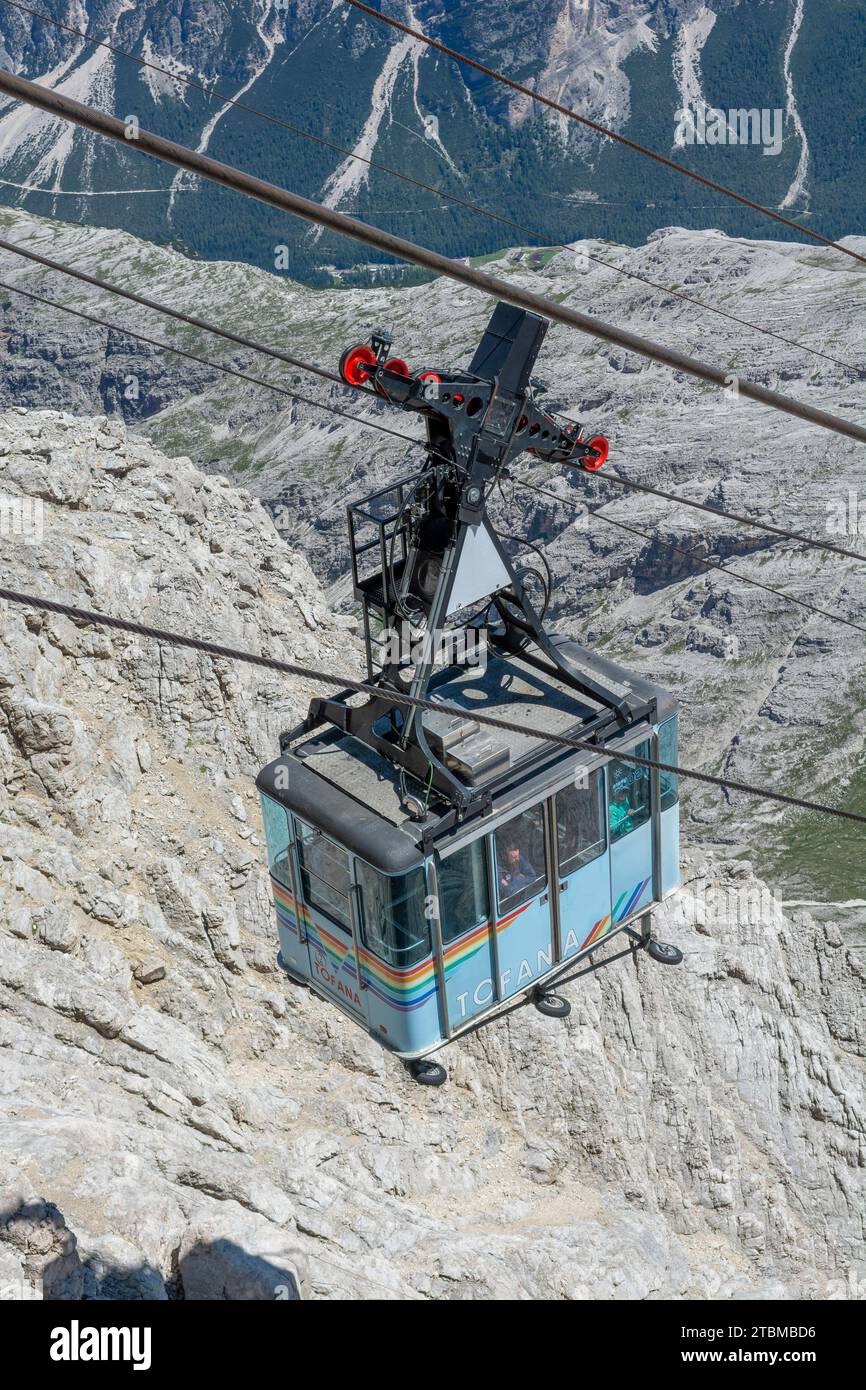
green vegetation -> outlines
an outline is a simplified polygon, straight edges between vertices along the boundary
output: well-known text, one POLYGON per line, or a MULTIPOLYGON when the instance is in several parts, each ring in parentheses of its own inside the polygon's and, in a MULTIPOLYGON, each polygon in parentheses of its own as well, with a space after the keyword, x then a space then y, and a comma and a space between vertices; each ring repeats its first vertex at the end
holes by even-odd
MULTIPOLYGON (((863 825, 835 820, 829 833, 826 818, 817 815, 803 814, 779 827, 767 827, 748 854, 761 874, 771 882, 783 883, 793 892, 825 897, 830 902, 866 898, 866 836, 863 825)), ((803 794, 843 810, 866 815, 866 761, 855 772, 847 786, 801 786, 803 794)))
MULTIPOLYGON (((506 120, 507 99, 496 84, 473 85, 475 102, 469 103, 459 68, 425 56, 421 62, 417 101, 408 67, 399 73, 372 157, 432 187, 501 212, 526 229, 511 240, 541 247, 539 267, 551 256, 550 244, 590 237, 637 244, 659 225, 715 226, 735 235, 785 237, 785 230, 623 147, 603 141, 580 158, 540 114, 513 128, 506 120), (436 120, 450 159, 424 133, 417 109, 436 120), (595 195, 595 201, 580 201, 576 190, 595 195)), ((328 265, 343 269, 347 286, 369 283, 377 266, 400 284, 420 283, 428 276, 327 232, 315 238, 305 223, 204 181, 176 193, 170 218, 166 216, 173 170, 91 137, 77 136, 75 151, 64 169, 63 185, 132 190, 117 196, 79 199, 32 193, 24 199, 30 211, 132 230, 139 236, 203 257, 241 260, 320 288, 334 284, 328 265), (287 247, 287 268, 276 271, 278 247, 287 247), (87 166, 88 141, 96 158, 87 166)), ((794 87, 811 148, 810 193, 824 232, 835 237, 862 229, 866 207, 866 7, 861 0, 809 0, 793 57, 794 87)), ((357 140, 391 40, 357 16, 357 25, 341 17, 338 43, 327 23, 308 33, 301 58, 279 50, 247 100, 323 140, 351 149, 357 140)), ((782 55, 793 12, 790 0, 751 0, 721 11, 701 56, 706 98, 723 109, 785 107, 782 55)), ((498 260, 507 229, 422 187, 410 188, 373 168, 356 188, 346 210, 383 228, 481 266, 498 260)), ((220 117, 208 153, 317 199, 341 158, 331 149, 236 109, 220 117)), ((623 132, 666 154, 672 153, 678 96, 672 73, 673 38, 633 53, 624 66, 632 108, 623 132)), ((756 146, 692 146, 674 152, 680 161, 769 205, 778 203, 792 179, 801 147, 790 124, 780 156, 768 157, 756 146)), ((117 65, 115 109, 137 111, 143 125, 194 146, 214 108, 209 98, 193 91, 153 108, 135 68, 117 65)), ((234 11, 233 54, 240 54, 253 40, 244 6, 234 11)), ((0 187, 0 197, 18 202, 19 190, 0 187)), ((238 77, 229 70, 222 77, 229 90, 238 77)), ((531 77, 536 60, 528 56, 522 65, 531 77)))

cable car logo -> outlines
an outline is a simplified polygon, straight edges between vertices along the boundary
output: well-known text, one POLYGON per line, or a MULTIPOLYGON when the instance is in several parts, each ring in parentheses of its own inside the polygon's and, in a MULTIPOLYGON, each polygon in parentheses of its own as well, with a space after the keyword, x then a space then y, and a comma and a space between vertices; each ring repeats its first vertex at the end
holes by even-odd
POLYGON ((312 962, 315 975, 324 985, 346 998, 358 1008, 362 1008, 360 996, 356 989, 331 971, 327 966, 325 960, 320 957, 319 952, 322 948, 318 947, 312 958, 312 962))
MULTIPOLYGON (((521 960, 517 973, 516 985, 518 989, 551 967, 553 959, 552 946, 538 948, 535 969, 527 958, 521 960)), ((494 982, 491 976, 480 981, 471 993, 472 1001, 477 1008, 494 1002, 494 982)), ((500 997, 504 996, 512 982, 513 972, 507 968, 500 974, 500 997)), ((466 991, 457 996, 456 1001, 462 1019, 467 1016, 467 1002, 470 997, 470 992, 466 991)))

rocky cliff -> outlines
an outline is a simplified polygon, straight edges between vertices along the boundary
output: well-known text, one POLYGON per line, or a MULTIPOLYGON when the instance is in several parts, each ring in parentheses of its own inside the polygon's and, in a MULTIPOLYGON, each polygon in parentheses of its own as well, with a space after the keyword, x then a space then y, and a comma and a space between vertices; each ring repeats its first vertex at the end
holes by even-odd
MULTIPOLYGON (((567 986, 574 1012, 561 1024, 526 1008, 449 1049, 450 1086, 424 1091, 345 1019, 278 973, 252 775, 313 692, 267 674, 0 604, 0 1284, 23 1295, 170 1298, 443 1298, 862 1297, 864 1288, 864 968, 834 925, 782 911, 743 865, 726 867, 692 854, 683 891, 658 928, 686 952, 679 971, 637 957, 567 986)), ((348 672, 358 663, 350 623, 332 615, 305 559, 289 550, 253 498, 130 435, 117 422, 11 410, 0 417, 0 493, 30 524, 1 538, 4 583, 348 672)))
MULTIPOLYGON (((544 547, 556 577, 552 620, 682 694, 684 761, 866 812, 866 653, 861 633, 785 601, 788 595, 866 626, 866 591, 857 562, 783 542, 726 520, 545 467, 523 457, 520 474, 558 494, 559 502, 519 490, 495 514, 507 536, 525 536, 544 547), (728 565, 746 581, 705 569, 704 559, 728 565)), ((0 402, 118 414, 169 454, 188 453, 205 471, 226 474, 265 501, 290 545, 305 554, 337 607, 346 599, 345 503, 417 468, 421 454, 363 421, 420 434, 418 420, 189 331, 2 253, 2 279, 108 318, 118 331, 88 326, 10 293, 0 308, 0 325, 8 333, 0 402), (353 421, 142 346, 124 334, 123 324, 345 410, 353 421)), ((593 240, 541 257, 518 247, 502 252, 489 266, 497 274, 675 348, 854 420, 864 420, 862 333, 866 276, 836 252, 768 242, 735 242, 717 232, 691 233, 672 226, 633 249, 593 240), (765 336, 636 280, 637 274, 788 338, 765 336), (798 342, 828 355, 813 357, 798 342)), ((608 434, 612 444, 609 470, 697 501, 857 549, 866 533, 860 446, 685 378, 555 324, 538 359, 534 388, 545 404, 608 434)), ((333 370, 345 346, 365 339, 374 324, 390 326, 400 355, 413 367, 468 363, 490 314, 489 299, 445 280, 409 289, 315 291, 237 263, 214 267, 124 235, 2 213, 7 238, 333 370)), ((788 901, 808 900, 862 941, 866 921, 862 837, 839 822, 829 840, 823 824, 739 797, 724 805, 689 796, 690 834, 752 859, 788 901)))

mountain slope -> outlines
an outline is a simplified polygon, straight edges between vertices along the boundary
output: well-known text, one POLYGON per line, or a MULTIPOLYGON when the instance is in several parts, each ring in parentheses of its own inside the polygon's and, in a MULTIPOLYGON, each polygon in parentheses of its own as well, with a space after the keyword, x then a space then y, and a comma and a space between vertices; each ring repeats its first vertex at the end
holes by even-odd
MULTIPOLYGON (((866 811, 866 660, 861 633, 784 602, 785 593, 864 625, 866 601, 857 563, 786 544, 726 521, 533 464, 526 458, 520 473, 560 495, 560 503, 516 489, 507 511, 497 504, 496 518, 509 536, 526 536, 545 547, 556 574, 553 616, 558 623, 678 691, 685 701, 683 762, 866 811), (778 598, 703 567, 708 557, 780 592, 778 598)), ((171 325, 2 254, 2 279, 105 315, 119 331, 83 327, 68 316, 8 295, 0 323, 7 334, 1 401, 120 413, 169 453, 189 453, 207 470, 231 475, 265 502, 292 545, 303 550, 339 605, 348 601, 345 504, 416 468, 421 454, 387 435, 138 345, 121 330, 125 324, 410 435, 420 423, 341 389, 171 325)), ((835 253, 779 243, 736 243, 721 235, 668 228, 635 250, 594 241, 543 258, 512 249, 489 262, 494 273, 849 418, 863 420, 861 322, 866 300, 866 276, 835 253), (830 354, 850 370, 740 326, 583 258, 587 252, 830 354)), ((585 336, 555 325, 538 360, 535 387, 544 402, 609 434, 612 470, 696 500, 861 549, 866 519, 858 445, 686 380, 585 336)), ((405 289, 315 291, 239 264, 211 266, 130 238, 5 213, 10 238, 334 370, 343 349, 383 323, 395 333, 395 348, 413 367, 468 362, 491 310, 487 298, 446 281, 405 289)), ((693 837, 749 856, 787 899, 821 900, 823 915, 845 921, 862 941, 866 894, 860 831, 739 797, 727 802, 687 790, 693 837)))
MULTIPOLYGON (((346 157, 323 141, 397 169, 455 196, 502 210, 503 178, 508 182, 507 216, 537 231, 542 242, 594 235, 637 243, 660 224, 715 225, 736 235, 785 235, 755 214, 569 122, 334 0, 244 0, 228 9, 210 0, 191 9, 176 0, 155 0, 143 8, 116 0, 39 0, 43 12, 79 31, 87 28, 137 56, 290 123, 290 131, 82 41, 7 5, 0 7, 0 37, 9 67, 77 97, 272 180, 454 255, 495 251, 503 237, 494 223, 346 157)), ((634 138, 762 202, 813 217, 821 232, 837 237, 859 230, 866 210, 861 106, 866 18, 864 0, 718 0, 594 0, 590 3, 532 0, 506 10, 491 0, 469 6, 418 0, 392 7, 412 24, 634 138), (679 111, 701 100, 722 109, 779 111, 781 146, 711 144, 676 146, 679 111), (826 103, 826 71, 833 70, 836 105, 826 103), (851 112, 843 133, 835 113, 851 112)), ((209 259, 234 258, 272 269, 284 245, 292 274, 326 284, 325 266, 352 267, 378 258, 341 238, 314 235, 301 224, 31 110, 0 104, 0 197, 37 213, 134 231, 153 240, 183 243, 209 259)))
MULTIPOLYGON (((643 957, 566 987, 575 1009, 564 1025, 526 1009, 448 1049, 451 1085, 424 1091, 345 1019, 279 975, 251 776, 310 694, 291 681, 14 608, 0 604, 0 1279, 54 1297, 455 1298, 860 1297, 863 1273, 863 969, 834 928, 780 912, 748 872, 690 860, 683 893, 658 926, 687 953, 680 971, 661 970, 643 957)), ((0 417, 0 489, 44 502, 43 543, 0 540, 8 583, 347 671, 358 661, 345 621, 331 616, 305 561, 285 547, 249 496, 157 452, 113 422, 10 410, 0 417)))

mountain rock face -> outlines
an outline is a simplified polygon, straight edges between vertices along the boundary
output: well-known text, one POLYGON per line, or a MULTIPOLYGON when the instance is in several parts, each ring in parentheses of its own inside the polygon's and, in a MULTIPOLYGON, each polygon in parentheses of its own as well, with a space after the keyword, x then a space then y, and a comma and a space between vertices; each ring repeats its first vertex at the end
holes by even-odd
MULTIPOLYGON (((658 931, 686 952, 680 970, 662 969, 641 955, 566 986, 574 1012, 561 1024, 525 1008, 446 1050, 452 1083, 438 1092, 415 1087, 401 1067, 343 1017, 279 973, 252 776, 313 693, 294 680, 0 603, 0 1285, 24 1296, 175 1298, 442 1298, 863 1297, 864 1237, 863 961, 834 925, 780 909, 744 864, 724 866, 696 852, 687 860, 683 892, 660 916, 658 931)), ((120 421, 13 409, 0 415, 0 495, 20 525, 0 538, 5 585, 346 673, 359 669, 351 622, 332 614, 306 560, 286 546, 252 497, 127 433, 120 421)))
MULTIPOLYGON (((138 59, 137 63, 7 5, 0 12, 0 62, 12 70, 159 133, 452 255, 490 252, 502 245, 502 231, 466 208, 443 201, 442 193, 497 209, 530 229, 540 243, 595 235, 633 243, 670 221, 753 235, 762 222, 736 203, 706 199, 696 185, 446 58, 337 0, 242 0, 232 6, 164 0, 136 6, 116 0, 40 0, 37 10, 75 31, 93 33, 138 59), (401 171, 436 191, 401 185, 370 161, 401 171), (274 118, 266 121, 230 103, 237 100, 274 118)), ((822 232, 838 238, 863 223, 866 156, 856 140, 841 140, 826 100, 826 73, 832 70, 836 110, 859 110, 863 84, 864 16, 855 0, 525 0, 520 5, 449 0, 397 0, 385 11, 587 115, 761 202, 805 215, 820 208, 822 232), (713 142, 682 143, 683 114, 704 104, 726 113, 713 142)), ((3 200, 41 214, 131 230, 157 241, 176 241, 207 257, 243 259, 272 270, 281 246, 294 274, 326 284, 328 265, 368 279, 375 256, 339 238, 314 234, 274 212, 39 113, 0 102, 0 156, 3 200)))
MULTIPOLYGON (((634 250, 593 240, 541 256, 521 247, 502 252, 487 268, 498 276, 727 369, 732 389, 723 393, 562 326, 552 326, 537 364, 534 389, 544 404, 609 435, 612 446, 607 472, 851 549, 863 549, 866 509, 859 445, 736 397, 737 374, 854 420, 864 421, 862 332, 866 285, 862 267, 835 252, 779 243, 747 242, 671 227, 634 250), (779 336, 767 336, 701 306, 743 318, 779 336)), ((774 539, 765 533, 617 486, 543 467, 525 455, 516 472, 554 497, 511 487, 493 509, 502 532, 541 544, 555 577, 551 621, 680 693, 684 763, 866 813, 866 650, 866 594, 857 562, 774 539), (848 619, 847 627, 790 599, 848 619)), ((5 347, 0 402, 113 415, 169 453, 188 454, 204 471, 233 478, 265 503, 292 549, 304 552, 336 608, 348 603, 345 504, 417 469, 423 454, 371 424, 421 438, 420 421, 332 384, 190 331, 0 252, 3 281, 105 318, 114 329, 85 323, 9 292, 0 301, 5 347), (135 341, 124 326, 278 386, 277 392, 135 341)), ((214 267, 124 235, 2 213, 4 237, 333 371, 345 346, 365 340, 373 326, 389 326, 397 353, 416 367, 468 364, 492 309, 488 298, 444 279, 417 287, 316 291, 236 263, 214 267)), ((861 944, 866 923, 866 889, 860 828, 806 817, 738 795, 723 802, 686 785, 690 837, 751 861, 785 901, 805 901, 861 944)))

